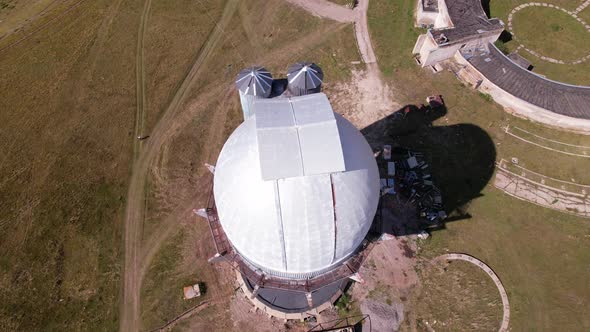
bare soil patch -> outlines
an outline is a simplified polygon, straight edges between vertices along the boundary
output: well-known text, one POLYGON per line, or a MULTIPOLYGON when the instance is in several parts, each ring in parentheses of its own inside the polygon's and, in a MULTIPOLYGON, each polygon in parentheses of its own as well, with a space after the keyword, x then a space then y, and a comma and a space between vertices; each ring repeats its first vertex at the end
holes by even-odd
POLYGON ((376 64, 369 64, 365 70, 361 69, 353 69, 351 81, 345 82, 341 82, 329 88, 328 95, 335 111, 341 114, 354 124, 357 128, 361 129, 379 120, 384 118, 399 108, 399 103, 395 101, 393 89, 382 80, 380 72, 376 64))

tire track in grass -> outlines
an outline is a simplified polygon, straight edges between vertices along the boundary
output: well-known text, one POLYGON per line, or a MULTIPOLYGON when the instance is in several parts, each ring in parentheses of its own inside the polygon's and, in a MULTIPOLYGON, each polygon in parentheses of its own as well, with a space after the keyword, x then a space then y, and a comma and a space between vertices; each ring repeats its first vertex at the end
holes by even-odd
POLYGON ((141 230, 144 218, 146 183, 149 168, 161 147, 174 133, 174 128, 179 125, 177 117, 181 111, 180 107, 186 99, 188 92, 202 71, 202 66, 218 43, 226 26, 237 9, 239 0, 229 0, 226 4, 221 18, 203 46, 187 74, 183 79, 170 103, 151 133, 149 141, 142 142, 141 149, 137 148, 137 154, 132 171, 127 198, 127 203, 125 219, 124 242, 123 290, 121 304, 120 331, 138 331, 140 326, 140 317, 139 313, 140 301, 139 254, 141 243, 141 230))
POLYGON ((143 129, 145 117, 146 94, 145 81, 144 41, 146 32, 147 20, 151 6, 151 0, 145 0, 144 8, 140 20, 140 26, 138 32, 136 55, 136 105, 135 128, 134 135, 136 139, 134 141, 134 159, 135 161, 138 157, 142 143, 140 139, 143 135, 143 129))

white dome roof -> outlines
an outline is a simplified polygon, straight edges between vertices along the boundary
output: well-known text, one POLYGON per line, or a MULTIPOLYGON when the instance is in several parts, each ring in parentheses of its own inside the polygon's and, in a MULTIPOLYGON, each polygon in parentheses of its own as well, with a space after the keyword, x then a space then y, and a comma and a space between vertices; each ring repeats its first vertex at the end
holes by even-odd
MULTIPOLYGON (((330 148, 341 154, 344 168, 337 171, 284 177, 264 180, 262 175, 260 145, 260 123, 257 128, 256 116, 263 117, 260 106, 256 109, 258 113, 241 124, 227 140, 218 158, 214 179, 214 194, 220 222, 228 238, 234 247, 246 260, 269 273, 289 277, 305 277, 328 270, 352 255, 367 234, 376 211, 379 197, 379 177, 377 165, 370 147, 359 131, 349 122, 338 114, 333 114, 324 94, 316 94, 304 97, 284 98, 278 103, 293 103, 298 99, 305 102, 312 101, 328 106, 334 125, 336 138, 342 150, 330 148)), ((300 152, 306 159, 303 165, 317 165, 318 154, 300 152)), ((301 145, 298 149, 310 148, 303 145, 304 138, 300 132, 301 145)), ((267 100, 267 107, 278 101, 267 100)), ((322 148, 322 141, 315 144, 322 148)), ((331 158, 334 153, 325 152, 331 158)), ((303 132, 298 123, 295 127, 303 132)), ((306 122, 310 119, 307 112, 306 122)), ((279 146, 281 140, 276 140, 279 146)))

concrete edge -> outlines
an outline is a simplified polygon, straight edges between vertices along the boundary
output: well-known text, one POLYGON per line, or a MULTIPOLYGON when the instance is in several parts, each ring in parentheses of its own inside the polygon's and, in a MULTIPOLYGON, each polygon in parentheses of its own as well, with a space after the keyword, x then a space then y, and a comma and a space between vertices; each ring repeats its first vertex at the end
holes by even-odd
POLYGON ((515 116, 530 120, 534 122, 540 123, 549 127, 573 132, 586 135, 590 135, 590 120, 574 118, 558 114, 540 107, 532 104, 513 95, 497 86, 481 73, 457 51, 454 58, 457 63, 467 68, 478 75, 482 81, 477 90, 491 95, 496 103, 502 106, 509 113, 515 116))
POLYGON ((473 264, 477 266, 486 272, 490 277, 498 289, 501 297, 503 308, 503 315, 502 322, 500 327, 499 332, 506 332, 509 330, 510 310, 510 306, 508 298, 507 293, 500 279, 494 271, 486 264, 480 260, 468 254, 454 253, 449 254, 444 254, 434 258, 432 261, 447 260, 447 261, 454 260, 460 260, 468 262, 473 264))

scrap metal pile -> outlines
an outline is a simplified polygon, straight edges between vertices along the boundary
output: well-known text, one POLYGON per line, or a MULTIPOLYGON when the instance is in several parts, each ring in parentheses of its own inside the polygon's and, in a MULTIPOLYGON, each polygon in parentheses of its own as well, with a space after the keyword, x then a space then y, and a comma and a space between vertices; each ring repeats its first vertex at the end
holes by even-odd
POLYGON ((380 167, 387 170, 386 177, 381 177, 381 189, 382 195, 400 195, 408 202, 416 205, 419 216, 429 226, 438 226, 447 216, 443 208, 441 191, 434 184, 429 170, 429 166, 424 159, 422 153, 410 151, 402 148, 397 148, 393 152, 390 145, 384 145, 381 164, 387 167, 380 167))

